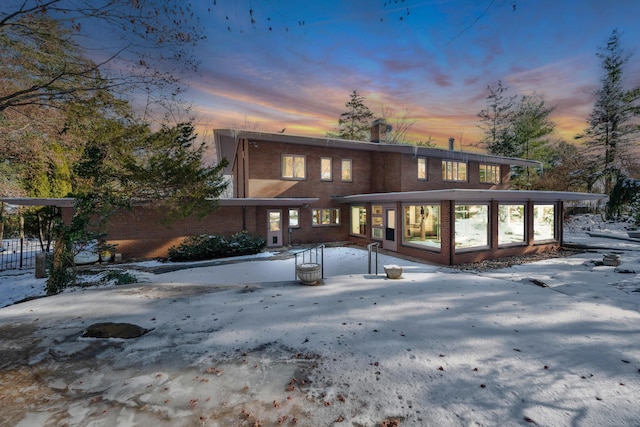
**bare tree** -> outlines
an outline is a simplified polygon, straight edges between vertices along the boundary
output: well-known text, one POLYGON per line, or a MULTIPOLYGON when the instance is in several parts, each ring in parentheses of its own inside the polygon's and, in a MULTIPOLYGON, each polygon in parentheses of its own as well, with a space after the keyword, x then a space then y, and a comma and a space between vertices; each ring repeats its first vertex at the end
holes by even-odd
POLYGON ((201 36, 189 2, 174 0, 159 2, 144 2, 136 0, 9 0, 0 15, 0 113, 10 108, 19 108, 31 105, 61 108, 64 102, 77 100, 88 93, 106 89, 128 91, 153 87, 175 87, 178 67, 194 67, 197 63, 190 49, 201 36), (103 34, 100 43, 96 42, 96 34, 103 34))
POLYGON ((408 108, 404 108, 401 113, 397 114, 396 108, 387 104, 382 104, 379 109, 381 118, 391 125, 391 132, 387 133, 387 143, 396 144, 410 144, 417 145, 417 142, 409 140, 408 132, 415 123, 415 119, 411 119, 411 112, 408 108))

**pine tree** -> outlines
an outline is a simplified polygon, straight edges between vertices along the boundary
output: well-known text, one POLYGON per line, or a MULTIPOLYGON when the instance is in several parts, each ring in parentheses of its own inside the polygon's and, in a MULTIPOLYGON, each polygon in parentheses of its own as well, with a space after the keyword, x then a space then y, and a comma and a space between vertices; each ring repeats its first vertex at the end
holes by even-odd
POLYGON ((623 69, 631 56, 620 46, 620 36, 617 30, 613 30, 605 46, 601 48, 597 55, 600 59, 603 73, 601 80, 601 88, 594 93, 595 99, 594 108, 588 119, 588 128, 583 136, 587 138, 587 146, 595 162, 599 175, 602 179, 605 193, 610 193, 619 175, 625 173, 623 164, 630 147, 633 143, 633 138, 640 130, 637 123, 633 123, 633 118, 640 114, 640 86, 626 91, 623 84, 623 69))
POLYGON ((478 115, 482 123, 480 126, 484 133, 484 136, 481 144, 490 154, 508 156, 513 156, 515 149, 513 146, 513 140, 509 136, 508 128, 513 114, 513 108, 517 95, 507 96, 506 94, 508 87, 503 86, 502 82, 498 81, 497 85, 494 89, 491 85, 486 86, 489 93, 486 98, 487 107, 479 112, 478 115))
POLYGON ((355 89, 350 96, 350 100, 345 105, 349 111, 342 113, 338 122, 339 123, 338 136, 343 139, 362 141, 367 141, 370 137, 369 133, 370 129, 370 124, 373 114, 370 110, 364 103, 365 98, 359 94, 355 89))

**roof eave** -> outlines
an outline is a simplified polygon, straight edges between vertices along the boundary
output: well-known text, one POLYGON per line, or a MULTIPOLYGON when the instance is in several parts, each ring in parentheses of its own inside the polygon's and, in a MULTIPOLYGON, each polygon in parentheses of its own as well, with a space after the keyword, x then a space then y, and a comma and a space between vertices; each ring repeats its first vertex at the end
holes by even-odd
POLYGON ((412 145, 380 143, 329 138, 312 137, 297 135, 242 130, 224 129, 214 129, 216 145, 222 143, 222 137, 232 138, 237 143, 242 138, 259 141, 275 142, 346 149, 365 151, 392 152, 416 156, 433 157, 465 161, 471 160, 497 164, 540 168, 543 164, 538 161, 491 155, 487 154, 427 147, 421 147, 412 145))
POLYGON ((376 203, 405 202, 424 202, 445 200, 482 202, 495 201, 501 201, 522 202, 526 201, 545 202, 600 200, 607 199, 607 195, 601 194, 570 192, 558 192, 527 190, 485 190, 463 189, 452 189, 450 190, 436 190, 403 192, 360 194, 345 196, 333 196, 334 200, 340 203, 376 203))

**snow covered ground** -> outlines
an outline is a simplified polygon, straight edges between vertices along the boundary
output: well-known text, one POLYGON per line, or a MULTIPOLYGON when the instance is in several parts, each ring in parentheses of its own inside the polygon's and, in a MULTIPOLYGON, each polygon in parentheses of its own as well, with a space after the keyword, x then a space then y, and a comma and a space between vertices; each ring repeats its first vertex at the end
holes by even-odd
MULTIPOLYGON (((0 425, 171 426, 299 425, 304 426, 424 426, 540 425, 545 426, 637 425, 640 421, 640 328, 640 242, 625 240, 620 226, 583 218, 566 226, 566 240, 596 248, 568 258, 559 258, 492 271, 462 271, 380 255, 378 275, 367 273, 367 252, 356 247, 325 248, 325 279, 321 286, 304 286, 294 281, 294 260, 268 254, 213 266, 202 263, 190 268, 163 273, 139 272, 140 284, 96 286, 12 305, 14 301, 43 293, 44 283, 23 272, 0 272, 0 311, 0 425), (145 335, 130 340, 81 338, 82 331, 97 322, 129 322, 151 330, 145 335), (405 268, 401 280, 386 279, 381 266, 396 263, 405 268), (600 265, 604 255, 613 252, 621 256, 620 267, 600 265)), ((161 266, 154 262, 138 265, 149 269, 161 266)))

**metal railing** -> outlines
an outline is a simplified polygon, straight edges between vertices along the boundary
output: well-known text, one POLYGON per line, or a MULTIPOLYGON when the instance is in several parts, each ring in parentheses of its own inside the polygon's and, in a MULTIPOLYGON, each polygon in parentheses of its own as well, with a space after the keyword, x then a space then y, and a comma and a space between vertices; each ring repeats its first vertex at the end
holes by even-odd
POLYGON ((294 279, 298 278, 295 269, 299 264, 311 263, 315 263, 320 265, 321 269, 321 278, 325 279, 324 278, 324 265, 323 261, 324 257, 324 251, 325 245, 323 244, 315 247, 300 251, 294 254, 295 258, 294 273, 294 279), (302 261, 299 263, 299 259, 302 261))
POLYGON ((36 254, 41 252, 40 243, 36 240, 23 238, 19 239, 4 239, 0 247, 0 271, 18 269, 31 269, 35 268, 35 258, 36 254))
POLYGON ((375 274, 378 275, 378 249, 380 245, 379 242, 374 242, 372 243, 367 245, 368 251, 368 274, 371 274, 371 264, 372 248, 375 247, 375 274))

